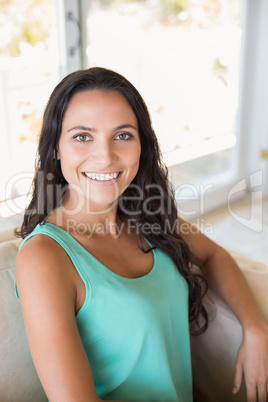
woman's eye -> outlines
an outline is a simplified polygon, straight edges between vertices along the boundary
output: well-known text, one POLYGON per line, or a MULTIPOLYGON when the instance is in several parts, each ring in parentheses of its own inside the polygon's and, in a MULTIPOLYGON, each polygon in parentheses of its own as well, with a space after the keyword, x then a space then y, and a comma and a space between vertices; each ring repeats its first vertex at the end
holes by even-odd
POLYGON ((85 142, 91 139, 90 138, 88 135, 84 134, 78 134, 80 135, 76 135, 75 138, 77 141, 81 142, 85 142))
POLYGON ((127 133, 121 133, 117 135, 116 138, 116 139, 123 140, 128 140, 132 138, 132 135, 127 133))

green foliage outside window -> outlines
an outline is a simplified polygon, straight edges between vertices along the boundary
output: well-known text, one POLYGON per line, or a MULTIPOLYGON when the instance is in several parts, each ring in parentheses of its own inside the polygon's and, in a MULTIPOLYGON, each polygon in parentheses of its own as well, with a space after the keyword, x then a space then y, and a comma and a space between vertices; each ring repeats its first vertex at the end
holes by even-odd
POLYGON ((52 2, 45 0, 25 0, 21 1, 15 0, 0 0, 0 27, 1 31, 0 46, 0 55, 12 57, 20 56, 21 52, 21 46, 24 44, 34 46, 41 41, 46 48, 49 37, 53 21, 52 10, 52 2))

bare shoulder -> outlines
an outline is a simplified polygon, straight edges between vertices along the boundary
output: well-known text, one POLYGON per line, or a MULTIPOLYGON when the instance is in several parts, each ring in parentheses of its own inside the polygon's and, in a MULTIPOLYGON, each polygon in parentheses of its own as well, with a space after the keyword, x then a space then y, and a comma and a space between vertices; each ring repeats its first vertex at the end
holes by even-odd
POLYGON ((16 275, 17 287, 27 336, 33 361, 44 389, 49 400, 66 401, 74 400, 85 401, 99 401, 95 388, 91 369, 76 325, 75 312, 76 288, 73 273, 75 271, 64 249, 52 239, 45 235, 38 234, 25 242, 17 256, 16 265, 16 275))
POLYGON ((190 222, 186 221, 179 217, 178 218, 178 231, 179 233, 188 245, 191 251, 204 263, 214 254, 220 250, 222 250, 222 248, 206 236, 199 230, 197 226, 190 223, 190 222))
POLYGON ((58 243, 48 236, 41 234, 37 234, 25 242, 21 248, 17 256, 16 261, 16 267, 25 265, 30 267, 33 264, 38 262, 42 263, 43 259, 47 260, 52 259, 57 261, 65 255, 61 251, 62 247, 58 243))
POLYGON ((58 243, 48 236, 41 234, 37 234, 25 242, 21 248, 17 256, 15 266, 15 272, 17 285, 19 296, 24 295, 28 297, 36 293, 40 295, 45 293, 51 297, 56 297, 57 294, 60 295, 60 290, 63 290, 71 295, 75 298, 75 285, 68 274, 70 270, 66 269, 71 264, 68 256, 62 247, 58 243))

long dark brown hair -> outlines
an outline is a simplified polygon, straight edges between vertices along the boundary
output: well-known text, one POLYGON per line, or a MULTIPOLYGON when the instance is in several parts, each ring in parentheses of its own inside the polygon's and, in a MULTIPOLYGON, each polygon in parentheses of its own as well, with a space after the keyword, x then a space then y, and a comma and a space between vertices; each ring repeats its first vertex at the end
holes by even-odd
MULTIPOLYGON (((121 218, 126 222, 131 220, 139 230, 138 240, 145 234, 143 230, 146 226, 146 238, 154 247, 162 250, 173 260, 181 274, 188 283, 189 291, 189 321, 198 324, 195 331, 196 334, 204 331, 207 327, 208 319, 206 311, 202 303, 203 298, 207 290, 207 283, 203 276, 193 269, 194 265, 201 267, 201 262, 191 251, 181 235, 177 222, 177 210, 172 187, 168 179, 168 171, 163 162, 158 142, 151 123, 151 119, 145 102, 134 86, 124 77, 113 71, 98 67, 85 70, 80 70, 65 77, 56 87, 52 93, 45 109, 36 161, 36 172, 34 177, 32 199, 25 213, 23 222, 19 233, 24 238, 33 230, 38 223, 44 222, 53 209, 59 206, 68 185, 62 173, 60 163, 55 156, 61 132, 63 118, 70 99, 77 93, 90 90, 116 91, 122 94, 128 102, 137 118, 141 147, 141 153, 138 173, 132 183, 119 197, 118 212, 121 218), (199 325, 200 317, 204 318, 199 325)), ((142 242, 139 240, 139 247, 143 249, 142 242)))

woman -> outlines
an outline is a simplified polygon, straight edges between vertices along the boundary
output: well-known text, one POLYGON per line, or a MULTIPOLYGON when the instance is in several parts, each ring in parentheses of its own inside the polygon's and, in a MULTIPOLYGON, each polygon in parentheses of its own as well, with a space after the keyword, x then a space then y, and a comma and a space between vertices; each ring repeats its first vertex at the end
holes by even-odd
POLYGON ((208 283, 230 305, 242 324, 244 337, 237 359, 234 393, 238 392, 244 375, 246 380, 249 401, 265 401, 267 397, 267 365, 268 329, 235 262, 223 249, 192 228, 190 224, 177 218, 176 208, 147 108, 139 93, 125 78, 114 72, 101 68, 93 68, 73 73, 63 79, 53 91, 45 111, 39 144, 37 165, 32 200, 26 211, 21 231, 24 241, 16 261, 16 282, 32 357, 43 387, 50 401, 98 401, 103 400, 146 401, 192 401, 192 388, 188 321, 195 324, 195 332, 201 333, 207 327, 207 317, 202 301, 208 283), (194 263, 201 268, 202 276, 191 269, 194 263))

